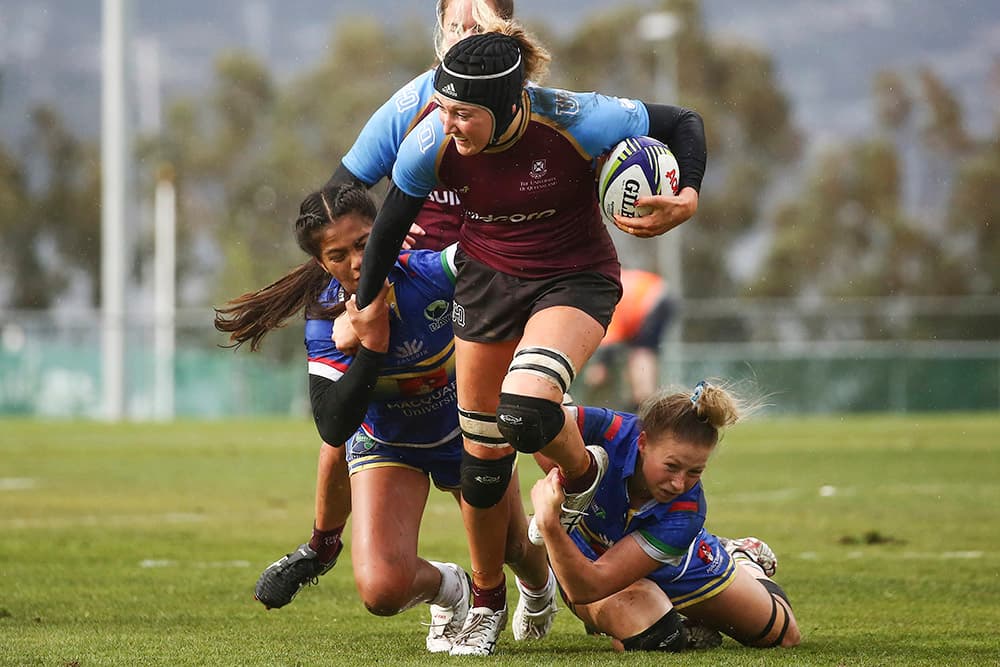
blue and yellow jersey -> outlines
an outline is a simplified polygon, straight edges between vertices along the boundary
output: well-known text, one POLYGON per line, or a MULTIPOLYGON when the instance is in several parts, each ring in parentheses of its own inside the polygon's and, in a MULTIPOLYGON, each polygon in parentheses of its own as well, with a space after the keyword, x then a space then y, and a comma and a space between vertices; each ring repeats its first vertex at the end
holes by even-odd
MULTIPOLYGON (((378 377, 376 388, 361 428, 370 437, 380 443, 405 447, 433 447, 459 436, 454 359, 454 341, 451 323, 455 278, 454 261, 455 245, 441 252, 421 251, 402 252, 389 275, 390 338, 389 349, 378 377)), ((328 320, 311 319, 306 321, 305 334, 309 373, 335 381, 341 378, 353 359, 336 349, 332 340, 333 323, 328 320)), ((335 303, 345 300, 345 295, 338 281, 333 278, 321 298, 324 303, 335 303)))
POLYGON ((704 491, 700 481, 687 492, 667 504, 651 500, 637 510, 631 509, 627 487, 628 480, 635 473, 638 451, 637 442, 641 427, 637 416, 601 408, 576 407, 577 422, 586 444, 602 446, 609 454, 609 466, 587 515, 571 535, 578 548, 592 558, 597 558, 617 542, 627 538, 634 539, 648 556, 664 565, 647 576, 673 595, 677 589, 671 587, 697 569, 698 577, 709 577, 716 586, 724 587, 732 579, 733 567, 727 555, 719 549, 716 539, 704 529, 707 507, 704 491))

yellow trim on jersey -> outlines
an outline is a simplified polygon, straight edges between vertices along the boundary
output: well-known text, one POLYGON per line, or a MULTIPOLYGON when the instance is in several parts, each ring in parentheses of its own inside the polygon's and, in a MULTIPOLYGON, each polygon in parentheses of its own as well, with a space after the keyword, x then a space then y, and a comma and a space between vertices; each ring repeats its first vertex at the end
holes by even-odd
POLYGON ((415 371, 404 373, 392 373, 392 369, 384 369, 382 374, 380 374, 379 379, 387 379, 391 380, 416 378, 426 376, 429 372, 438 370, 439 368, 453 366, 452 359, 448 359, 454 355, 454 341, 451 339, 446 347, 437 354, 414 365, 415 371))
POLYGON ((736 577, 737 572, 735 560, 730 559, 729 566, 725 572, 700 588, 687 594, 670 598, 675 608, 679 610, 689 606, 703 602, 714 597, 722 592, 732 584, 736 577))
POLYGON ((399 311, 398 302, 395 291, 395 283, 390 282, 387 292, 385 300, 390 312, 395 315, 397 319, 402 320, 402 317, 399 311))

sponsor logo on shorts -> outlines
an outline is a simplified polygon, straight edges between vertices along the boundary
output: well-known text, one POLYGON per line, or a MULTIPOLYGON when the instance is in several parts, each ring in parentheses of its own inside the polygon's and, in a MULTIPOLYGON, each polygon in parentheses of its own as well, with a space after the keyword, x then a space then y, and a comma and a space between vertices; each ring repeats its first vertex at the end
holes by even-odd
POLYGON ((466 322, 465 311, 464 307, 457 303, 454 303, 452 313, 452 320, 453 324, 459 327, 465 327, 466 322))
POLYGON ((365 431, 359 431, 355 436, 352 445, 352 451, 356 452, 369 451, 375 447, 376 443, 365 431))

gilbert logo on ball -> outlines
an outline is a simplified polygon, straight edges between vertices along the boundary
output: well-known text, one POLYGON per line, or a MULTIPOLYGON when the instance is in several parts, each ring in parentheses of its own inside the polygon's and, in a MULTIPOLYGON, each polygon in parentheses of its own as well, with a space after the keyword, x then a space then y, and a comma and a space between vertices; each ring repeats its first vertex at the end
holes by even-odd
POLYGON ((640 197, 662 194, 678 194, 679 168, 675 157, 665 144, 648 136, 639 136, 625 139, 610 150, 598 178, 598 198, 602 213, 608 222, 612 222, 615 214, 625 217, 639 217, 649 212, 648 208, 635 206, 640 197))

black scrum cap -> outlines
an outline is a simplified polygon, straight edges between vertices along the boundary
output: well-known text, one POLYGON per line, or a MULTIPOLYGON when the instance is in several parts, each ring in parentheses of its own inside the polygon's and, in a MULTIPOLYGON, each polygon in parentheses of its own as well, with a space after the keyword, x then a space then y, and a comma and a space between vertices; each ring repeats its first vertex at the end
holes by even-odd
POLYGON ((514 38, 497 33, 484 33, 470 36, 458 42, 448 51, 435 73, 434 88, 442 95, 450 99, 483 107, 491 113, 494 123, 492 143, 506 130, 520 106, 524 75, 524 67, 518 43, 514 38))

